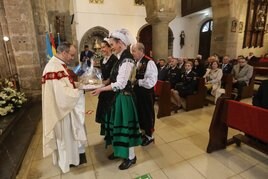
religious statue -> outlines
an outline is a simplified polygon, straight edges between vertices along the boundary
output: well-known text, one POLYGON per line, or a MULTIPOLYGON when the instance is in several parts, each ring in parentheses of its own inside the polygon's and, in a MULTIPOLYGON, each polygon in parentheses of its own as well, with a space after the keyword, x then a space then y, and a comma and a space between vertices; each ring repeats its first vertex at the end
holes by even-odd
POLYGON ((257 15, 256 20, 255 30, 259 31, 263 31, 265 28, 265 20, 266 16, 264 12, 265 11, 259 10, 257 15))
POLYGON ((185 35, 184 31, 181 31, 180 38, 180 45, 181 49, 182 49, 185 43, 185 35))

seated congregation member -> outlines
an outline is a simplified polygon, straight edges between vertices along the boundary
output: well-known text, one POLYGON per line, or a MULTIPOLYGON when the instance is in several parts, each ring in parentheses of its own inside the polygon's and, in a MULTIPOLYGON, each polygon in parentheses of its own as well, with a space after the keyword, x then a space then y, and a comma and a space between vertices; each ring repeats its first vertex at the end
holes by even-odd
POLYGON ((180 68, 179 70, 177 63, 178 65, 178 60, 176 58, 172 58, 170 62, 170 67, 167 74, 167 81, 171 82, 170 83, 171 89, 174 89, 176 84, 180 81, 181 74, 182 72, 180 68))
POLYGON ((216 60, 215 56, 212 56, 208 57, 208 58, 205 63, 205 67, 206 69, 210 69, 211 68, 211 64, 213 61, 217 61, 216 60))
POLYGON ((248 62, 252 61, 250 62, 255 62, 259 59, 255 56, 254 56, 253 52, 249 52, 249 54, 246 58, 246 59, 248 62))
POLYGON ((168 71, 168 67, 165 63, 165 59, 159 59, 159 63, 157 64, 159 64, 158 69, 158 80, 164 81, 165 79, 166 81, 168 71))
POLYGON ((205 75, 204 76, 205 80, 205 84, 208 90, 212 96, 216 96, 216 93, 219 88, 220 90, 221 84, 221 79, 223 75, 222 71, 223 70, 219 69, 219 63, 218 61, 215 61, 211 62, 211 69, 208 69, 205 75))
MULTIPOLYGON (((185 71, 184 64, 185 66, 185 61, 183 60, 186 60, 186 58, 180 57, 176 60, 178 61, 177 67, 182 71, 180 72, 184 72, 185 71)), ((188 60, 189 59, 187 59, 187 60, 188 60)))
POLYGON ((223 59, 221 66, 221 67, 223 74, 230 74, 232 70, 232 68, 233 68, 231 63, 230 62, 230 57, 228 56, 224 56, 223 59))
POLYGON ((121 29, 113 32, 110 37, 110 42, 112 50, 118 58, 118 60, 112 69, 110 77, 111 84, 97 89, 92 92, 93 95, 97 95, 105 91, 113 91, 116 93, 115 98, 112 103, 111 110, 110 114, 106 114, 104 124, 105 122, 105 136, 106 146, 112 145, 113 153, 109 155, 108 159, 113 160, 119 158, 124 158, 123 162, 119 165, 119 169, 122 170, 128 169, 131 165, 135 164, 137 159, 134 151, 134 147, 140 145, 142 141, 141 138, 138 116, 133 98, 133 93, 132 86, 130 81, 131 77, 135 64, 133 57, 128 48, 131 43, 131 37, 129 31, 125 29, 121 29))
POLYGON ((85 114, 85 100, 84 91, 76 88, 74 81, 68 71, 67 66, 73 62, 76 55, 76 48, 71 44, 67 42, 62 42, 57 48, 57 53, 49 60, 44 69, 42 79, 42 111, 43 133, 43 157, 46 157, 52 154, 54 164, 59 166, 63 173, 69 172, 71 165, 77 166, 87 162, 85 152, 85 147, 87 144, 87 137, 84 124, 85 114))
POLYGON ((189 61, 185 63, 185 72, 182 73, 181 77, 181 81, 177 83, 175 89, 171 89, 171 102, 176 105, 177 108, 175 110, 182 108, 182 102, 181 98, 185 98, 185 97, 194 93, 197 89, 197 78, 196 73, 192 71, 192 67, 193 65, 191 61, 189 61))
POLYGON ((258 89, 257 93, 253 96, 253 100, 252 103, 255 107, 256 106, 268 109, 268 80, 263 80, 259 88, 258 89))
POLYGON ((134 84, 134 91, 136 98, 136 103, 139 120, 140 128, 143 132, 142 138, 143 140, 141 145, 146 146, 155 140, 153 136, 155 120, 154 103, 154 87, 157 81, 157 68, 153 60, 149 59, 144 53, 146 49, 142 43, 137 43, 132 46, 131 52, 133 56, 136 61, 136 81, 134 84))
POLYGON ((203 62, 202 55, 200 54, 199 53, 196 57, 196 59, 202 62, 203 62))
POLYGON ((239 56, 238 59, 238 64, 234 66, 231 73, 233 76, 233 88, 237 88, 238 91, 235 100, 240 101, 241 99, 242 90, 244 86, 248 86, 249 84, 249 82, 253 74, 253 67, 249 65, 248 65, 246 60, 243 56, 239 56))
MULTIPOLYGON (((107 38, 105 38, 101 43, 101 52, 104 57, 100 62, 100 68, 101 70, 103 83, 106 85, 110 84, 110 74, 112 69, 114 65, 117 61, 117 57, 113 54, 112 55, 111 47, 109 43, 109 39, 107 38)), ((104 132, 104 125, 105 115, 110 111, 111 103, 113 100, 115 96, 115 93, 112 91, 104 91, 106 92, 102 92, 98 97, 98 103, 96 112, 96 116, 95 118, 96 122, 101 124, 101 132, 99 133, 103 134, 104 132)))
POLYGON ((206 69, 204 65, 199 58, 198 58, 194 60, 194 62, 192 70, 196 73, 197 77, 203 77, 206 72, 206 69))

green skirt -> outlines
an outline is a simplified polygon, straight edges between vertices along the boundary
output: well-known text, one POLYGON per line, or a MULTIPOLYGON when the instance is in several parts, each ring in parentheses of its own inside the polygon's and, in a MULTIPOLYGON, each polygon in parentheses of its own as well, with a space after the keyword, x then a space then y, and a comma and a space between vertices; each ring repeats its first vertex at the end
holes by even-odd
POLYGON ((114 155, 123 158, 129 158, 129 148, 140 145, 142 141, 141 138, 141 134, 139 126, 139 122, 135 104, 131 95, 126 95, 122 93, 117 93, 116 96, 115 102, 111 109, 111 112, 106 115, 105 120, 105 133, 106 147, 111 144, 114 152, 114 155))

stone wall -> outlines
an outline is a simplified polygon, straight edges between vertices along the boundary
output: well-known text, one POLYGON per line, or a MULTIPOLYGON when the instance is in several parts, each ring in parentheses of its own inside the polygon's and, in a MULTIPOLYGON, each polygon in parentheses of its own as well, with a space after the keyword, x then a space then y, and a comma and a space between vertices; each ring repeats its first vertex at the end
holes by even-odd
MULTIPOLYGON (((13 61, 14 64, 14 59, 12 51, 10 47, 10 43, 8 40, 6 43, 3 39, 4 35, 5 36, 9 37, 9 35, 7 23, 5 16, 6 16, 4 5, 3 1, 0 1, 0 38, 1 36, 0 43, 0 68, 1 66, 0 75, 1 78, 5 78, 10 77, 12 68, 11 67, 11 63, 10 59, 11 60, 13 61)), ((14 71, 15 72, 16 72, 15 68, 14 71)), ((15 67, 14 65, 13 67, 15 67)))
POLYGON ((55 31, 54 35, 56 36, 55 27, 55 15, 62 15, 66 17, 64 27, 65 37, 61 39, 73 42, 74 29, 71 25, 70 20, 71 19, 70 12, 70 0, 61 0, 57 1, 51 0, 4 0, 0 2, 0 33, 1 37, 0 44, 0 59, 1 57, 0 65, 2 69, 0 72, 0 77, 7 77, 13 74, 18 73, 21 89, 24 92, 31 96, 40 95, 41 93, 41 81, 42 71, 47 62, 46 55, 46 49, 45 36, 49 29, 50 24, 52 24, 51 29, 55 31), (3 36, 7 36, 11 39, 4 45, 3 36), (7 59, 8 57, 11 65, 11 71, 8 67, 7 59), (5 51, 5 47, 7 47, 7 52, 5 51))
MULTIPOLYGON (((248 0, 228 0, 224 1, 220 0, 211 0, 213 15, 213 32, 211 42, 211 53, 217 53, 221 55, 229 54, 231 58, 235 58, 239 55, 247 56, 250 51, 254 52, 255 56, 260 56, 266 52, 268 48, 268 43, 264 43, 264 47, 250 48, 242 48, 243 44, 244 32, 245 27, 244 26, 241 33, 236 30, 236 32, 231 32, 231 25, 233 20, 236 20, 238 22, 243 22, 245 26, 246 16, 247 6, 248 0)), ((264 42, 268 42, 268 33, 264 37, 264 42)))
POLYGON ((31 93, 35 91, 40 91, 41 87, 40 79, 41 75, 41 69, 37 43, 36 33, 35 29, 32 6, 30 0, 23 0, 19 1, 15 0, 4 0, 4 6, 6 17, 7 24, 8 28, 8 32, 10 37, 10 43, 14 56, 15 62, 14 64, 16 67, 20 82, 22 90, 27 93, 31 93))

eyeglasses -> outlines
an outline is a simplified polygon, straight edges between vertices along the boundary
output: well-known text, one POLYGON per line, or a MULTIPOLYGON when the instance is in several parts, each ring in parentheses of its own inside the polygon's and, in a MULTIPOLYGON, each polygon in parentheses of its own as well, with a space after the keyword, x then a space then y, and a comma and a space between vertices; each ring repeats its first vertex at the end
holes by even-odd
POLYGON ((73 58, 75 57, 75 54, 71 54, 70 52, 64 51, 65 53, 69 55, 73 58))

